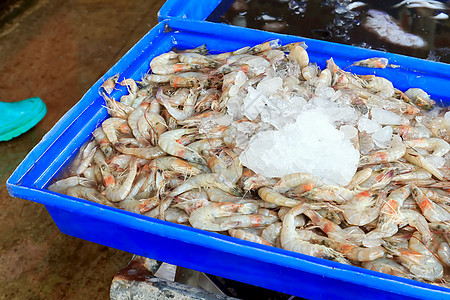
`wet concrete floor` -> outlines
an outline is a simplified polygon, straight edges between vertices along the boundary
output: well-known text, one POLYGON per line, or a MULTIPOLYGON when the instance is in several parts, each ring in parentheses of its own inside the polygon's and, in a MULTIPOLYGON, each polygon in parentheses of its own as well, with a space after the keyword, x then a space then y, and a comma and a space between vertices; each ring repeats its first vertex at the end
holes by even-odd
POLYGON ((4 183, 25 156, 53 126, 111 66, 151 28, 157 23, 157 12, 163 4, 164 0, 66 0, 10 0, 10 13, 3 11, 0 16, 0 101, 16 101, 35 96, 41 97, 48 107, 48 113, 39 124, 26 133, 8 142, 0 142, 0 299, 108 299, 111 280, 116 272, 129 262, 131 254, 64 235, 58 229, 43 205, 9 196, 4 183))

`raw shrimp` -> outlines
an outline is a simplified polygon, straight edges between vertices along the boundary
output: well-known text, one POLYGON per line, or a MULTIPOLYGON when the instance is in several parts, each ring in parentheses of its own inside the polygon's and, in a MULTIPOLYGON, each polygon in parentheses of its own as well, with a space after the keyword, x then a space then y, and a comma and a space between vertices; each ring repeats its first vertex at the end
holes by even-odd
POLYGON ((415 186, 412 186, 412 193, 413 197, 416 201, 420 208, 424 216, 431 222, 450 222, 450 213, 434 203, 434 202, 427 198, 419 188, 415 186))
POLYGON ((47 189, 54 192, 61 193, 62 193, 67 189, 71 187, 78 186, 93 188, 96 186, 96 183, 86 178, 81 177, 77 176, 72 176, 67 178, 59 180, 51 184, 47 189))
POLYGON ((180 224, 185 223, 188 221, 189 217, 185 212, 179 209, 175 208, 168 208, 165 213, 165 220, 171 222, 178 223, 180 224))
POLYGON ((301 238, 303 236, 311 242, 315 244, 319 244, 333 249, 345 255, 349 259, 355 261, 361 262, 370 261, 383 257, 385 252, 383 248, 379 247, 374 247, 366 248, 354 246, 354 245, 341 242, 325 237, 321 236, 310 231, 302 230, 297 232, 301 238))
POLYGON ((108 113, 111 117, 118 118, 127 119, 129 114, 135 109, 131 107, 120 102, 115 101, 115 100, 110 98, 103 93, 103 97, 105 101, 108 113))
POLYGON ((359 164, 360 166, 370 164, 376 164, 396 161, 400 158, 404 156, 406 151, 406 147, 399 136, 394 136, 389 149, 385 150, 380 150, 373 153, 369 155, 363 156, 360 159, 359 164))
POLYGON ((211 187, 206 190, 206 192, 210 201, 219 203, 222 202, 236 202, 242 199, 241 197, 234 196, 218 188, 212 187, 211 187))
POLYGON ((318 180, 316 177, 308 173, 292 173, 294 174, 289 174, 282 177, 280 179, 274 187, 274 190, 280 192, 284 192, 292 188, 296 188, 296 192, 300 194, 308 191, 312 189, 317 184, 318 180))
POLYGON ((445 140, 437 138, 421 138, 423 139, 419 139, 409 140, 404 142, 407 147, 424 149, 429 151, 433 151, 433 155, 439 156, 443 156, 449 152, 450 150, 450 146, 445 140))
POLYGON ((245 214, 247 215, 234 214, 234 215, 218 218, 217 217, 216 222, 223 224, 235 224, 235 228, 242 228, 255 227, 259 228, 261 227, 265 227, 275 222, 279 221, 279 217, 271 215, 266 216, 255 214, 245 214))
POLYGON ((65 194, 69 196, 80 198, 95 202, 100 204, 109 206, 114 207, 114 205, 105 197, 98 192, 97 189, 84 186, 80 185, 76 185, 68 188, 65 190, 65 194))
POLYGON ((110 201, 114 202, 118 202, 124 200, 130 192, 135 178, 137 173, 137 163, 134 157, 130 162, 130 169, 126 178, 123 183, 117 183, 117 182, 113 184, 107 185, 105 191, 104 190, 105 195, 110 201))
POLYGON ((94 140, 89 143, 88 144, 81 153, 82 153, 81 160, 76 168, 76 175, 80 175, 84 173, 87 168, 92 164, 95 153, 96 152, 98 148, 98 144, 96 140, 94 140))
POLYGON ((188 64, 197 64, 206 67, 216 68, 220 66, 220 63, 206 56, 196 53, 183 53, 181 54, 180 54, 178 58, 179 58, 180 62, 188 64))
POLYGON ((111 94, 112 93, 119 78, 119 74, 113 75, 115 76, 110 77, 104 81, 104 82, 100 87, 100 89, 104 89, 104 90, 107 94, 111 94))
POLYGON ((417 126, 396 125, 391 125, 392 130, 393 128, 393 133, 398 134, 405 140, 427 138, 431 137, 432 133, 427 127, 419 124, 415 125, 417 126))
POLYGON ((268 41, 254 46, 250 48, 247 52, 249 54, 254 54, 265 51, 278 48, 281 46, 280 40, 279 39, 275 39, 275 40, 268 41))
POLYGON ((392 180, 398 184, 412 182, 416 182, 414 181, 421 180, 430 179, 432 175, 428 171, 424 170, 418 170, 411 172, 407 173, 399 174, 393 177, 392 180))
POLYGON ((114 145, 118 142, 118 139, 117 132, 119 132, 123 134, 126 133, 131 133, 131 130, 128 124, 127 120, 120 118, 108 118, 102 123, 102 127, 105 134, 110 142, 114 145))
POLYGON ((406 160, 420 167, 421 167, 433 175, 437 178, 442 181, 444 180, 444 176, 441 171, 434 166, 425 158, 421 155, 415 151, 411 149, 408 149, 405 154, 404 157, 406 160))
POLYGON ((372 192, 365 191, 358 194, 348 201, 338 207, 341 209, 346 221, 350 224, 354 225, 363 226, 373 221, 379 216, 380 210, 376 200, 376 194, 372 192))
POLYGON ((280 240, 282 248, 288 250, 308 255, 332 260, 347 264, 349 264, 344 257, 344 255, 326 246, 313 244, 303 240, 300 238, 295 230, 294 219, 295 216, 305 211, 301 204, 292 209, 284 218, 280 235, 280 240))
POLYGON ((261 234, 262 239, 263 238, 273 245, 275 245, 276 241, 279 237, 281 232, 281 230, 283 223, 281 222, 275 222, 277 223, 273 223, 265 228, 264 229, 261 234))
POLYGON ((225 149, 220 152, 219 156, 211 155, 208 161, 208 166, 214 174, 215 173, 219 174, 230 180, 234 185, 242 175, 243 169, 242 163, 241 163, 237 154, 232 151, 234 150, 229 149, 225 149))
POLYGON ((226 192, 239 197, 242 193, 240 189, 236 186, 232 184, 229 180, 222 176, 217 174, 211 173, 207 174, 202 174, 194 176, 188 179, 182 184, 174 189, 169 195, 169 197, 174 197, 189 190, 196 189, 211 187, 215 187, 220 189, 226 192))
POLYGON ((192 212, 200 207, 205 206, 211 204, 208 200, 208 196, 205 191, 195 191, 191 190, 180 195, 175 198, 174 201, 177 204, 173 204, 172 207, 180 208, 190 215, 192 212))
POLYGON ((355 188, 358 189, 359 185, 360 184, 367 180, 372 174, 373 171, 372 168, 365 168, 361 170, 357 172, 356 172, 351 181, 347 186, 346 188, 351 190, 355 188))
POLYGON ((406 268, 399 264, 393 259, 389 258, 382 257, 375 260, 369 262, 365 262, 361 265, 363 268, 384 273, 392 275, 397 276, 408 278, 413 278, 413 275, 406 268))
POLYGON ((186 146, 197 153, 202 153, 202 151, 209 151, 211 150, 220 148, 224 146, 224 144, 223 139, 218 138, 215 138, 211 139, 203 139, 189 144, 186 146))
POLYGON ((222 224, 216 223, 215 220, 217 218, 230 216, 237 212, 244 213, 248 211, 248 204, 224 203, 214 203, 206 206, 199 207, 199 208, 192 212, 189 218, 189 222, 191 226, 200 229, 212 231, 226 231, 234 228, 239 225, 239 222, 231 223, 231 222, 222 224))
POLYGON ((128 148, 121 145, 116 145, 116 149, 122 153, 124 154, 131 155, 141 158, 146 159, 152 159, 160 157, 165 155, 165 153, 159 146, 142 148, 128 148))
POLYGON ((198 129, 178 129, 174 130, 168 131, 160 135, 158 142, 158 145, 166 152, 171 155, 179 157, 184 159, 188 161, 203 164, 207 164, 201 155, 196 152, 185 146, 179 144, 177 141, 179 139, 183 136, 189 134, 196 133, 198 129))
POLYGON ((270 242, 263 238, 259 236, 245 231, 241 229, 231 229, 227 232, 231 235, 230 236, 244 240, 253 242, 269 246, 273 246, 272 245, 270 242))
POLYGON ((150 141, 154 146, 156 143, 159 135, 166 131, 167 127, 168 127, 163 117, 158 114, 150 112, 147 108, 144 113, 139 117, 137 124, 137 130, 143 138, 145 140, 150 141))
POLYGON ((316 212, 312 210, 308 209, 303 213, 310 218, 314 225, 318 227, 330 238, 337 241, 347 243, 352 243, 348 237, 347 238, 348 233, 343 231, 341 227, 329 220, 323 217, 316 212))
POLYGON ((153 68, 160 66, 163 66, 169 64, 174 61, 178 58, 179 54, 173 51, 168 51, 170 52, 164 53, 162 54, 153 58, 150 63, 150 67, 153 71, 153 68))
MULTIPOLYGON (((333 201, 340 204, 345 202, 351 199, 357 192, 352 191, 343 187, 331 185, 323 185, 325 186, 316 187, 305 193, 299 194, 299 196, 311 199, 311 200, 326 201, 333 201)), ((294 189, 294 193, 296 192, 294 189)))
POLYGON ((370 58, 357 61, 352 64, 352 66, 359 66, 371 68, 380 68, 385 69, 388 64, 388 59, 384 58, 375 57, 371 58, 370 58))
POLYGON ((273 203, 279 206, 289 207, 293 207, 298 205, 301 204, 301 201, 289 198, 288 198, 269 188, 265 187, 258 189, 258 194, 263 200, 268 202, 273 203))
POLYGON ((112 145, 101 127, 99 127, 94 130, 93 135, 96 141, 98 142, 100 150, 104 153, 106 157, 110 157, 112 155, 113 151, 112 145))
POLYGON ((176 157, 170 156, 166 156, 157 158, 151 161, 150 166, 151 169, 155 168, 162 170, 170 170, 182 174, 186 176, 191 176, 200 174, 202 171, 190 164, 176 157))

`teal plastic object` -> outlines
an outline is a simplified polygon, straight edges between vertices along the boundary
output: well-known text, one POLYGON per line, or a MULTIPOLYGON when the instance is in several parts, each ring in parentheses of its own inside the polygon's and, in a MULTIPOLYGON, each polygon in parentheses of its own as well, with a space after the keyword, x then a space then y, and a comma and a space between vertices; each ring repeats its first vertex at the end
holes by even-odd
MULTIPOLYGON (((387 57, 391 63, 403 66, 396 69, 370 69, 350 66, 347 70, 362 74, 375 74, 386 77, 402 90, 412 87, 422 87, 431 94, 432 98, 449 105, 450 65, 338 44, 213 23, 178 19, 164 20, 148 33, 84 95, 82 99, 67 113, 58 122, 28 155, 7 181, 8 192, 13 196, 44 204, 63 233, 97 243, 188 268, 310 299, 450 299, 450 290, 421 282, 393 276, 263 245, 253 243, 214 233, 155 219, 49 191, 45 188, 69 163, 83 143, 90 138, 93 131, 107 116, 104 101, 97 92, 104 80, 116 74, 120 74, 120 79, 131 78, 138 80, 149 71, 149 63, 152 58, 175 47, 180 49, 197 47, 204 44, 214 52, 224 52, 278 38, 283 44, 300 41, 306 42, 311 60, 324 67, 327 59, 333 57, 338 65, 344 67, 351 65, 353 61, 371 57, 387 57)), ((116 100, 126 93, 126 88, 112 92, 116 100)))
POLYGON ((47 111, 45 103, 39 97, 34 97, 15 102, 0 102, 0 141, 7 141, 24 133, 36 125, 45 115, 47 111))

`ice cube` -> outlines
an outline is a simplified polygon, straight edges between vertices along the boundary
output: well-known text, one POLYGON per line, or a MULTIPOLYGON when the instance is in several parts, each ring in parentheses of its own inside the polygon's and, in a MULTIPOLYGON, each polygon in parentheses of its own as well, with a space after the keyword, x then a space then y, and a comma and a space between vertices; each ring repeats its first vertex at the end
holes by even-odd
POLYGON ((380 108, 372 108, 371 110, 372 120, 373 120, 380 124, 385 125, 400 125, 402 124, 402 120, 400 116, 395 113, 391 111, 380 108))
POLYGON ((368 119, 368 117, 367 116, 363 116, 359 119, 358 124, 358 128, 360 132, 366 132, 370 134, 375 132, 382 128, 381 127, 378 122, 368 119))
POLYGON ((389 148, 392 137, 393 131, 391 126, 386 126, 376 131, 372 136, 372 137, 376 145, 381 148, 389 148))
POLYGON ((278 89, 282 88, 283 80, 279 77, 276 77, 268 79, 262 81, 257 85, 257 89, 256 90, 262 93, 267 94, 271 94, 277 91, 278 89))

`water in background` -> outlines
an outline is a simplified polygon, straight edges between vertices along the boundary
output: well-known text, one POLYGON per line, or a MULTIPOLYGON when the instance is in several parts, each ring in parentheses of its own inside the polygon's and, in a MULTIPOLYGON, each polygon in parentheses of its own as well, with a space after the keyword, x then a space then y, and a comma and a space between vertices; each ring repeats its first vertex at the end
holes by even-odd
POLYGON ((229 9, 219 18, 218 22, 281 33, 289 34, 347 44, 407 55, 450 64, 450 11, 448 3, 444 1, 422 1, 412 0, 399 6, 393 7, 402 0, 373 0, 365 1, 339 0, 238 0, 234 1, 224 0, 230 5, 229 9))

